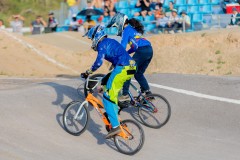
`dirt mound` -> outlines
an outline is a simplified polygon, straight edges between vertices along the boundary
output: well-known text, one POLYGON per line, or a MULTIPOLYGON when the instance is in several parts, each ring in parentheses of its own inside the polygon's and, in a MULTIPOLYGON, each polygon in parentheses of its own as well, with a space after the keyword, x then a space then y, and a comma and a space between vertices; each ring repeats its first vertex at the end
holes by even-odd
MULTIPOLYGON (((0 31, 0 76, 41 77, 49 77, 67 75, 77 76, 91 66, 97 55, 90 48, 90 42, 86 38, 82 38, 80 34, 71 32, 59 33, 25 37, 14 35, 0 31)), ((233 30, 222 30, 169 35, 159 35, 148 38, 152 43, 154 50, 154 57, 147 73, 175 73, 196 74, 219 75, 240 75, 240 65, 238 61, 240 57, 239 51, 240 47, 240 29, 235 29, 233 30)), ((109 64, 105 63, 98 72, 107 72, 109 64)))
POLYGON ((196 74, 219 75, 240 75, 240 65, 238 61, 240 58, 240 51, 239 53, 240 45, 240 29, 235 29, 233 30, 220 30, 200 32, 190 33, 186 34, 166 35, 154 36, 150 38, 154 49, 154 58, 151 66, 148 71, 154 72, 177 73, 196 74))

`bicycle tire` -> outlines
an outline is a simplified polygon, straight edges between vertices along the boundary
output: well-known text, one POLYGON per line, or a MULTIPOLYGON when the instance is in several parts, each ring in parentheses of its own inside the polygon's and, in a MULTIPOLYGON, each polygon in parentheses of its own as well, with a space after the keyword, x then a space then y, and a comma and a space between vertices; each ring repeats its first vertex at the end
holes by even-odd
MULTIPOLYGON (((129 120, 123 120, 121 123, 122 127, 123 125, 127 125, 129 130, 131 130, 131 134, 134 134, 133 139, 126 140, 121 137, 117 135, 114 137, 114 141, 115 145, 120 153, 122 153, 128 155, 133 155, 140 151, 144 144, 145 138, 144 131, 140 124, 133 120, 127 119, 129 120), (129 150, 131 151, 127 151, 122 147, 127 147, 125 148, 130 149, 130 141, 137 139, 139 140, 138 141, 137 146, 133 149, 129 150), (140 137, 138 138, 136 134, 136 130, 137 128, 139 132, 140 133, 138 133, 140 137), (131 127, 131 123, 136 129, 135 129, 134 130, 129 127, 131 127), (127 142, 124 142, 125 141, 127 142)), ((136 144, 135 142, 134 144, 136 144)))
POLYGON ((77 136, 81 135, 86 129, 88 125, 90 116, 89 112, 85 105, 84 104, 81 110, 79 115, 84 116, 85 116, 86 120, 82 122, 80 122, 81 118, 78 122, 78 120, 79 119, 75 120, 74 119, 75 114, 71 114, 71 115, 68 114, 70 111, 73 107, 75 107, 75 111, 76 113, 78 109, 82 103, 78 101, 71 101, 66 107, 63 113, 63 125, 65 129, 68 133, 72 135, 77 136), (74 131, 69 128, 73 128, 74 126, 76 129, 80 129, 78 131, 74 131), (74 123, 77 122, 79 123, 81 128, 79 128, 76 126, 78 125, 74 123), (71 122, 70 124, 67 122, 71 122))
MULTIPOLYGON (((101 77, 102 78, 106 75, 104 74, 95 74, 91 76, 90 75, 89 79, 95 79, 101 77)), ((86 87, 87 83, 85 81, 84 88, 84 94, 86 98, 89 92, 86 87)), ((89 82, 88 87, 90 88, 94 86, 96 82, 89 82)))
POLYGON ((169 103, 166 98, 158 94, 150 94, 146 96, 145 97, 144 99, 152 106, 153 104, 154 108, 154 111, 152 111, 152 108, 148 108, 150 107, 146 104, 143 104, 144 100, 141 102, 141 106, 139 106, 138 111, 139 116, 144 125, 148 126, 148 127, 157 129, 162 127, 163 126, 169 121, 171 114, 171 107, 169 103), (161 100, 157 102, 155 106, 153 103, 153 101, 157 100, 157 99, 161 100), (163 113, 164 110, 162 109, 165 109, 165 112, 163 113), (164 106, 161 104, 165 104, 164 106), (152 123, 151 121, 152 119, 152 123), (163 108, 164 107, 166 108, 163 108))

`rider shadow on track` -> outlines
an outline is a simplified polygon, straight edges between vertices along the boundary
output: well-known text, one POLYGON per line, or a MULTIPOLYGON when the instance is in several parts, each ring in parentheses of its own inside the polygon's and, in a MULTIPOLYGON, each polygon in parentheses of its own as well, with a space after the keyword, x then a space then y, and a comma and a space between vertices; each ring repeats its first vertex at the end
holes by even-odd
MULTIPOLYGON (((56 120, 60 126, 61 128, 65 130, 62 120, 63 118, 63 112, 68 103, 70 103, 70 101, 66 103, 64 103, 64 98, 65 96, 72 100, 73 101, 79 101, 83 102, 85 99, 84 93, 83 92, 83 88, 79 88, 77 89, 70 86, 57 83, 53 82, 46 82, 41 84, 46 85, 51 87, 55 90, 56 94, 56 99, 51 103, 56 106, 60 106, 62 110, 62 112, 58 113, 56 116, 56 120)), ((107 144, 109 143, 105 140, 105 133, 104 135, 101 131, 102 126, 96 123, 90 118, 89 121, 89 125, 87 129, 97 140, 97 143, 100 145, 105 143, 112 148, 111 145, 112 147, 111 143, 107 144)), ((93 111, 93 107, 89 106, 88 109, 90 113, 90 117, 91 117, 91 112, 93 111)))

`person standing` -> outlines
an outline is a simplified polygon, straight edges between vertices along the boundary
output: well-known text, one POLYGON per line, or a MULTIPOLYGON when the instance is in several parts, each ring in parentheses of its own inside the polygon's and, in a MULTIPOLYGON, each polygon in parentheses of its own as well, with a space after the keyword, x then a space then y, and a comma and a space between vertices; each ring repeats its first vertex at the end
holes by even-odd
POLYGON ((1 18, 0 21, 0 29, 5 29, 4 22, 1 18))
POLYGON ((13 16, 9 18, 10 24, 10 25, 12 28, 14 33, 22 34, 23 23, 24 23, 25 18, 23 16, 19 15, 13 15, 13 16))
POLYGON ((41 34, 42 28, 46 27, 47 25, 47 23, 43 20, 42 16, 38 15, 40 16, 37 16, 35 21, 32 22, 30 27, 32 34, 33 35, 37 34, 41 34))
POLYGON ((230 24, 228 25, 232 26, 235 26, 240 25, 240 15, 237 10, 238 9, 234 8, 232 9, 233 13, 231 16, 230 24))
POLYGON ((51 30, 51 32, 56 32, 57 26, 58 26, 58 22, 56 18, 55 19, 54 14, 55 13, 51 12, 47 15, 49 15, 48 24, 48 26, 51 30))

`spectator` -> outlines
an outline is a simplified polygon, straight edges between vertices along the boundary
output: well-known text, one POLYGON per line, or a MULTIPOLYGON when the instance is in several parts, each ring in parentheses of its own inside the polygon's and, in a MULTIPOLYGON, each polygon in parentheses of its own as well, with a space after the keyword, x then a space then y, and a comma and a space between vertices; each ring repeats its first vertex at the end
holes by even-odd
POLYGON ((155 17, 156 19, 159 18, 160 14, 163 12, 163 8, 161 3, 159 3, 159 4, 155 6, 155 17))
POLYGON ((92 0, 92 6, 96 7, 94 8, 103 9, 104 8, 104 4, 103 0, 92 0))
POLYGON ((58 22, 56 18, 55 19, 54 14, 55 13, 51 12, 47 15, 49 15, 48 24, 48 26, 51 30, 51 32, 56 32, 57 26, 58 26, 58 22))
POLYGON ((4 22, 1 18, 0 21, 0 29, 5 29, 4 22))
POLYGON ((233 13, 231 16, 230 24, 229 25, 230 27, 240 25, 240 15, 237 10, 238 9, 234 8, 232 9, 233 13))
POLYGON ((65 0, 65 3, 66 1, 69 7, 69 14, 68 15, 69 19, 71 19, 73 15, 78 13, 79 12, 78 7, 78 6, 80 2, 80 0, 65 0))
POLYGON ((140 7, 141 9, 141 11, 134 14, 134 16, 139 16, 140 15, 144 17, 147 15, 151 15, 152 14, 150 10, 150 0, 138 0, 136 6, 136 7, 140 7))
POLYGON ((187 14, 185 10, 184 9, 181 13, 180 22, 181 22, 181 26, 183 29, 185 25, 185 30, 189 29, 191 25, 191 21, 189 16, 187 14))
POLYGON ((78 20, 77 22, 77 19, 76 14, 74 14, 70 23, 70 30, 72 31, 76 31, 77 32, 80 25, 78 20))
POLYGON ((23 16, 19 15, 13 15, 10 19, 9 17, 10 25, 12 28, 14 33, 17 33, 22 34, 23 23, 25 19, 24 18, 23 16), (12 21, 11 19, 12 17, 12 21))
POLYGON ((114 7, 114 2, 111 0, 104 0, 105 4, 104 2, 104 16, 108 16, 113 17, 116 13, 117 12, 115 6, 114 7))
POLYGON ((92 28, 92 27, 96 25, 96 22, 93 20, 92 20, 90 15, 87 15, 86 18, 86 22, 83 24, 86 31, 87 31, 92 28))
POLYGON ((182 26, 180 22, 180 18, 177 13, 177 10, 175 9, 173 9, 171 13, 172 13, 170 17, 169 16, 169 20, 167 26, 169 33, 173 33, 172 34, 177 32, 181 27, 182 26))
POLYGON ((174 9, 174 3, 175 2, 171 1, 170 0, 168 8, 166 8, 165 13, 167 17, 170 17, 173 9, 174 9))
POLYGON ((86 9, 94 9, 92 2, 92 0, 87 0, 87 5, 86 9))
POLYGON ((158 17, 157 20, 156 26, 157 26, 158 31, 159 31, 163 32, 166 27, 167 27, 168 21, 169 19, 166 17, 164 12, 161 12, 158 17))
POLYGON ((32 22, 30 28, 33 35, 36 34, 41 34, 42 27, 43 28, 47 26, 47 24, 42 18, 42 16, 37 16, 35 21, 32 22))

